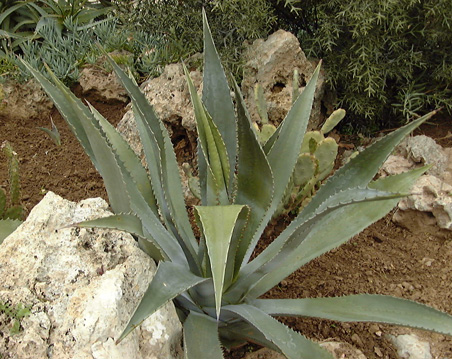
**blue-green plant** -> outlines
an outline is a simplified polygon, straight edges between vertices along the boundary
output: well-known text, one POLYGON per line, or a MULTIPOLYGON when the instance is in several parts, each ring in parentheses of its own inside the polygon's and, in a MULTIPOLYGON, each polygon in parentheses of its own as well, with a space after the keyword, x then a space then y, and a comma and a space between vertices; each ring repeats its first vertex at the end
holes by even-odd
POLYGON ((5 141, 1 146, 7 158, 8 164, 8 188, 9 186, 8 197, 4 190, 0 187, 0 243, 22 223, 23 212, 23 208, 20 203, 20 190, 19 167, 19 163, 17 155, 8 141, 5 141))
POLYGON ((229 347, 252 341, 279 351, 289 358, 333 358, 325 349, 276 320, 273 316, 294 316, 315 317, 344 321, 371 321, 416 327, 452 335, 452 316, 416 302, 388 296, 363 294, 340 297, 287 299, 258 299, 265 293, 298 268, 341 244, 391 210, 401 196, 407 194, 411 185, 426 169, 421 169, 373 181, 380 166, 399 142, 409 133, 432 115, 425 116, 393 132, 366 149, 331 176, 289 226, 262 252, 251 260, 255 247, 282 199, 296 164, 309 117, 319 71, 319 66, 282 123, 264 145, 260 144, 254 131, 238 87, 234 84, 237 108, 235 112, 229 88, 204 15, 204 75, 202 100, 198 95, 186 68, 187 80, 195 112, 199 140, 198 159, 201 205, 195 206, 194 211, 201 235, 196 239, 189 219, 178 174, 178 166, 168 132, 134 82, 111 60, 111 65, 131 97, 136 122, 145 153, 148 171, 115 128, 92 107, 87 108, 55 77, 50 81, 35 69, 28 67, 53 100, 103 177, 114 216, 77 224, 81 227, 99 227, 125 230, 135 235, 142 249, 158 262, 157 270, 148 288, 117 342, 121 342, 131 331, 167 302, 173 300, 184 328, 183 334, 185 358, 223 358, 222 346, 229 347))
MULTIPOLYGON (((44 69, 44 62, 50 67, 57 77, 68 84, 77 80, 79 76, 79 68, 84 62, 86 57, 94 46, 95 39, 92 29, 79 30, 77 26, 70 18, 64 21, 68 31, 61 33, 56 26, 56 23, 51 22, 39 29, 40 41, 36 40, 32 40, 24 42, 20 46, 22 50, 22 58, 37 68, 44 69)), ((26 79, 29 75, 20 62, 16 60, 22 72, 21 76, 26 79)))
POLYGON ((52 117, 51 120, 51 128, 39 127, 37 128, 45 132, 57 146, 60 146, 61 144, 61 137, 59 131, 57 127, 54 123, 52 117))

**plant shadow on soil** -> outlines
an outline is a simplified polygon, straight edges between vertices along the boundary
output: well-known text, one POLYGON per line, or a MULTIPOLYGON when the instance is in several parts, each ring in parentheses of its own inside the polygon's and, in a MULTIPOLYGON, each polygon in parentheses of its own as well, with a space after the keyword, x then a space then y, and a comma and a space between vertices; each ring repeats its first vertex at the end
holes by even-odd
MULTIPOLYGON (((266 297, 283 298, 337 296, 362 293, 386 294, 416 300, 452 314, 452 282, 449 277, 452 270, 452 234, 445 234, 433 229, 413 233, 394 224, 390 213, 342 246, 322 256, 300 269, 267 293, 266 297)), ((52 191, 71 201, 100 196, 107 199, 102 180, 88 158, 60 115, 54 110, 52 117, 61 134, 62 146, 56 146, 45 133, 36 127, 50 127, 50 118, 35 118, 19 121, 13 121, 0 115, 0 141, 9 140, 19 157, 21 181, 21 201, 27 213, 41 200, 47 191, 52 191)), ((286 324, 310 338, 318 341, 333 340, 348 342, 358 348, 369 358, 397 358, 396 352, 385 334, 414 333, 431 344, 431 351, 434 358, 452 357, 452 338, 445 336, 412 329, 368 323, 344 323, 302 318, 279 318, 286 324)), ((452 138, 443 137, 451 130, 452 119, 445 115, 416 131, 434 138, 444 147, 452 147, 452 138)), ((119 122, 126 110, 124 103, 109 103, 87 98, 114 126, 119 122)), ((0 187, 7 188, 7 168, 5 155, 0 153, 0 187)), ((251 345, 225 352, 228 359, 239 359, 256 346, 251 345)), ((267 232, 271 238, 272 229, 267 232)), ((188 151, 179 146, 180 151, 188 151)), ((267 245, 262 241, 261 246, 267 245)))

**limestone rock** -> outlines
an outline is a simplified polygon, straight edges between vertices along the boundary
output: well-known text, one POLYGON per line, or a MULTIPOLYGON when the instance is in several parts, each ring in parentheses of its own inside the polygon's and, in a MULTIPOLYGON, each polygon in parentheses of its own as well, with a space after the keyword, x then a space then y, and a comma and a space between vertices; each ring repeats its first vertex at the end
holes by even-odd
POLYGON ((12 120, 17 120, 35 118, 44 118, 49 117, 53 108, 53 103, 39 85, 33 79, 25 83, 9 82, 0 85, 0 114, 12 120))
MULTIPOLYGON (((448 185, 436 177, 431 175, 423 175, 418 180, 413 187, 411 191, 413 195, 403 199, 399 202, 398 207, 400 211, 415 210, 425 212, 431 212, 435 218, 439 227, 442 228, 452 230, 452 198, 450 195, 452 192, 452 186, 448 185)), ((403 218, 397 211, 393 217, 396 222, 400 223, 403 218)))
POLYGON ((421 230, 447 236, 447 231, 452 229, 452 163, 450 159, 451 149, 444 149, 431 138, 422 135, 407 138, 397 148, 394 155, 389 156, 379 171, 379 177, 399 174, 426 165, 432 165, 425 175, 421 176, 416 182, 411 190, 412 195, 401 200, 398 204, 398 210, 394 213, 393 220, 398 224, 413 231, 421 230), (434 230, 435 226, 439 230, 434 230))
POLYGON ((31 315, 21 321, 22 329, 17 335, 8 334, 11 323, 1 321, 0 352, 3 358, 23 359, 27 358, 110 359, 178 358, 180 353, 181 326, 171 302, 147 320, 118 345, 114 343, 121 333, 147 287, 155 271, 155 263, 138 248, 135 240, 128 234, 117 231, 66 227, 73 223, 109 215, 107 203, 100 198, 84 200, 78 203, 69 202, 50 192, 31 212, 26 221, 4 241, 0 248, 0 300, 14 305, 21 304, 31 306, 31 315))
POLYGON ((385 177, 389 175, 394 175, 403 173, 412 169, 416 166, 412 161, 408 159, 403 156, 397 155, 390 155, 381 168, 379 172, 380 177, 385 177))
POLYGON ((128 94, 119 82, 113 72, 106 73, 106 72, 97 66, 85 66, 83 69, 78 80, 84 94, 94 96, 106 101, 111 101, 128 102, 128 94))
POLYGON ((366 359, 366 357, 361 351, 350 344, 345 342, 328 341, 320 344, 327 350, 337 359, 366 359))
MULTIPOLYGON (((259 119, 253 93, 255 84, 259 83, 263 88, 267 103, 270 122, 278 124, 282 121, 290 108, 292 103, 292 88, 293 72, 296 68, 299 73, 299 82, 301 91, 312 75, 316 65, 309 61, 301 49, 297 39, 292 33, 280 30, 269 36, 267 40, 258 39, 248 48, 244 55, 246 62, 244 66, 244 76, 242 84, 242 89, 252 120, 257 121, 259 119)), ((321 112, 321 100, 324 94, 324 76, 321 72, 319 79, 308 129, 318 129, 322 121, 321 112)))
POLYGON ((402 144, 405 148, 406 157, 410 158, 415 163, 422 165, 432 165, 433 167, 427 172, 440 178, 445 171, 447 166, 447 157, 442 147, 435 142, 432 138, 424 135, 417 135, 419 136, 408 137, 402 144))
POLYGON ((401 359, 432 359, 432 356, 430 352, 430 346, 428 342, 421 341, 416 335, 408 334, 396 336, 389 335, 389 337, 395 346, 397 350, 398 354, 401 359))

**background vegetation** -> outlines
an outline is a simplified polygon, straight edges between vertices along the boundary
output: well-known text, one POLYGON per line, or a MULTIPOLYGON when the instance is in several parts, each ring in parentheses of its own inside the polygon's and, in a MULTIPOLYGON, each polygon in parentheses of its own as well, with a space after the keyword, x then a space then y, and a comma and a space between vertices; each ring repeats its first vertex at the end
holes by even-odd
POLYGON ((240 57, 245 41, 267 36, 276 29, 283 28, 296 34, 300 40, 302 49, 311 57, 324 59, 329 85, 337 94, 337 105, 347 110, 348 116, 340 126, 353 132, 370 132, 386 127, 396 127, 435 108, 443 107, 450 113, 452 109, 452 2, 448 0, 355 0, 344 2, 337 0, 159 0, 104 0, 94 3, 83 0, 37 0, 28 2, 5 0, 0 6, 0 75, 25 79, 29 76, 14 56, 19 54, 36 67, 42 68, 43 59, 58 76, 68 84, 77 80, 80 68, 88 63, 96 64, 101 55, 94 43, 99 42, 109 51, 126 50, 131 56, 119 59, 130 67, 138 79, 158 75, 166 64, 184 59, 202 50, 202 30, 201 9, 205 8, 211 22, 214 37, 226 66, 240 79, 240 57))
POLYGON ((335 89, 341 106, 347 109, 349 126, 372 129, 395 126, 431 109, 443 107, 450 113, 452 108, 452 2, 448 0, 355 0, 346 2, 335 0, 305 0, 302 4, 299 16, 303 20, 294 27, 300 39, 303 49, 308 55, 324 59, 331 87, 335 89))

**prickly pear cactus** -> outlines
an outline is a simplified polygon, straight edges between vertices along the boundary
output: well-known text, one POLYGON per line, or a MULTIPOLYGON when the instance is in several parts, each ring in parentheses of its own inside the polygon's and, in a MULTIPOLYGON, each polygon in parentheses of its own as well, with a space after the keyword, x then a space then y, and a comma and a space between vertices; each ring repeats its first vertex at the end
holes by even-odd
MULTIPOLYGON (((336 109, 328 118, 320 130, 316 131, 309 131, 305 133, 297 163, 295 167, 291 182, 287 188, 286 193, 274 217, 296 210, 297 212, 307 204, 314 193, 317 185, 332 173, 338 152, 338 146, 335 140, 329 137, 325 138, 325 134, 329 132, 344 118, 346 113, 344 109, 336 109)), ((276 128, 273 124, 269 123, 265 98, 261 84, 256 84, 254 94, 256 104, 262 125, 260 126, 256 123, 253 124, 257 137, 261 144, 265 144, 271 137, 276 132, 276 128)), ((293 100, 296 100, 300 92, 297 81, 298 75, 295 69, 294 73, 293 100)))
POLYGON ((260 143, 265 144, 269 138, 273 135, 276 130, 276 128, 273 124, 269 123, 268 115, 267 110, 267 106, 264 95, 262 86, 260 84, 256 84, 254 91, 254 97, 258 113, 261 120, 262 125, 259 129, 258 123, 254 123, 253 125, 260 143))
MULTIPOLYGON (((320 131, 309 131, 305 133, 297 163, 295 167, 291 182, 287 189, 287 193, 274 216, 295 211, 297 212, 304 207, 315 193, 316 189, 322 181, 332 173, 338 152, 338 145, 334 139, 324 135, 332 130, 345 116, 345 110, 339 109, 331 114, 322 127, 320 131)), ((260 134, 264 131, 262 127, 260 134)))

